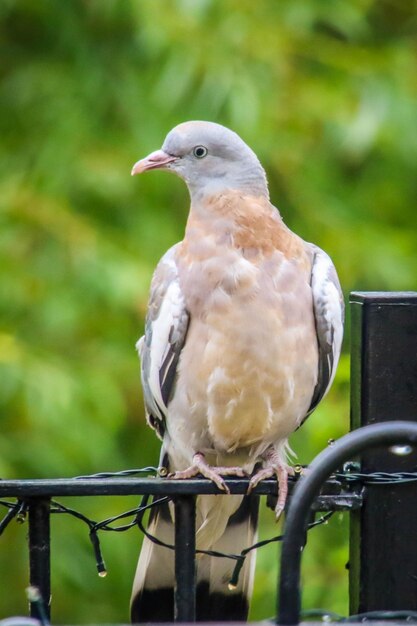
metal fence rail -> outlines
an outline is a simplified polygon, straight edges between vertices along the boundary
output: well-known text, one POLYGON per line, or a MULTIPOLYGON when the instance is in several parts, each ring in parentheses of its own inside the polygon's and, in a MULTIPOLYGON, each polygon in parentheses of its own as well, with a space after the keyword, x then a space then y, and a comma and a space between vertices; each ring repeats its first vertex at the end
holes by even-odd
MULTIPOLYGON (((192 621, 195 613, 195 499, 197 495, 223 494, 215 485, 206 479, 172 480, 161 478, 75 478, 71 479, 6 480, 0 481, 0 498, 17 498, 21 509, 27 509, 29 530, 28 537, 30 585, 38 588, 43 599, 46 612, 49 618, 51 589, 50 572, 51 551, 50 544, 50 526, 51 500, 58 497, 75 496, 89 497, 98 496, 120 496, 135 495, 168 496, 174 501, 176 527, 175 540, 175 570, 177 579, 175 598, 176 609, 175 613, 177 621, 192 621)), ((361 506, 362 498, 359 486, 353 487, 333 478, 326 482, 311 508, 315 511, 354 510, 361 506)), ((248 479, 230 478, 225 480, 231 494, 242 495, 247 492, 248 479)), ((253 492, 258 495, 275 495, 278 488, 275 479, 268 479, 259 484, 253 492)), ((31 604, 31 616, 39 618, 39 607, 35 604, 31 604)), ((11 518, 11 511, 16 514, 18 506, 5 515, 3 530, 11 518)), ((296 481, 290 480, 289 490, 290 497, 296 481)))

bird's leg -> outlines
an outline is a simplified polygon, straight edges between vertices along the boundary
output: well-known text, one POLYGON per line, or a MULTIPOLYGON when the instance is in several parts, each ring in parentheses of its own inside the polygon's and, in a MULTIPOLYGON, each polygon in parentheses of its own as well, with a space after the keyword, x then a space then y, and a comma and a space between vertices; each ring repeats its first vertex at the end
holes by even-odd
POLYGON ((278 486, 278 496, 277 503, 275 507, 275 511, 276 519, 278 520, 285 506, 288 492, 288 475, 294 475, 294 469, 292 468, 282 461, 280 455, 273 446, 269 446, 263 456, 265 463, 264 467, 262 468, 253 475, 249 483, 248 494, 263 480, 276 475, 278 486))
POLYGON ((206 462, 204 454, 197 452, 193 457, 193 463, 189 468, 169 474, 168 478, 173 479, 188 479, 200 474, 215 483, 220 490, 230 493, 230 491, 222 477, 223 476, 232 476, 244 477, 247 475, 243 469, 239 467, 221 467, 211 466, 206 462))

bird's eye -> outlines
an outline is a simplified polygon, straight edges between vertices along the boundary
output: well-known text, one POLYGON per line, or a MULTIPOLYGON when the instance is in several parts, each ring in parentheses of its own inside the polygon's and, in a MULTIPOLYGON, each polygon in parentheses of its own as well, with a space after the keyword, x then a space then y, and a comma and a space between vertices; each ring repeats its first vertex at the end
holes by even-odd
POLYGON ((200 158, 204 158, 207 154, 207 148, 203 146, 197 146, 193 149, 193 153, 195 157, 200 158))

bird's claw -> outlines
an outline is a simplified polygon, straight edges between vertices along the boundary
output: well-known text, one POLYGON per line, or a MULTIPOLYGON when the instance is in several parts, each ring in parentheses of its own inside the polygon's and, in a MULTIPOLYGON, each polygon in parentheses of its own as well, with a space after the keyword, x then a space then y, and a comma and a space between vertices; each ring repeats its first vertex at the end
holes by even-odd
POLYGON ((187 479, 192 478, 200 474, 215 483, 218 488, 228 494, 231 493, 222 476, 231 476, 246 477, 247 475, 243 469, 239 467, 219 467, 211 466, 207 463, 203 454, 201 453, 196 453, 193 458, 193 463, 188 469, 177 471, 168 475, 168 478, 173 479, 187 479))
POLYGON ((261 468, 250 480, 247 492, 249 495, 255 487, 262 481, 275 475, 275 470, 271 467, 261 468))
POLYGON ((254 474, 250 480, 247 493, 250 494, 255 487, 262 481, 275 475, 278 483, 278 496, 275 511, 276 520, 278 521, 285 507, 288 491, 288 475, 294 475, 294 469, 284 463, 279 459, 274 451, 270 451, 266 456, 266 465, 254 474))

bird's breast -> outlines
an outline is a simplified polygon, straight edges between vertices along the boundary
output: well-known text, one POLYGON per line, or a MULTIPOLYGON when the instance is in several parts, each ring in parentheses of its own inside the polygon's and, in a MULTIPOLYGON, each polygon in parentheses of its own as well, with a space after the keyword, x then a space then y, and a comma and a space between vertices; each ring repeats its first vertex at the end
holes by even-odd
POLYGON ((217 450, 230 451, 256 444, 261 441, 268 443, 288 436, 304 416, 310 402, 317 377, 317 343, 315 335, 312 300, 309 278, 305 262, 286 258, 279 250, 266 257, 246 258, 242 251, 228 247, 219 254, 211 254, 201 259, 194 259, 180 270, 181 286, 191 318, 187 339, 179 364, 177 390, 191 408, 193 424, 199 424, 204 439, 217 450))

